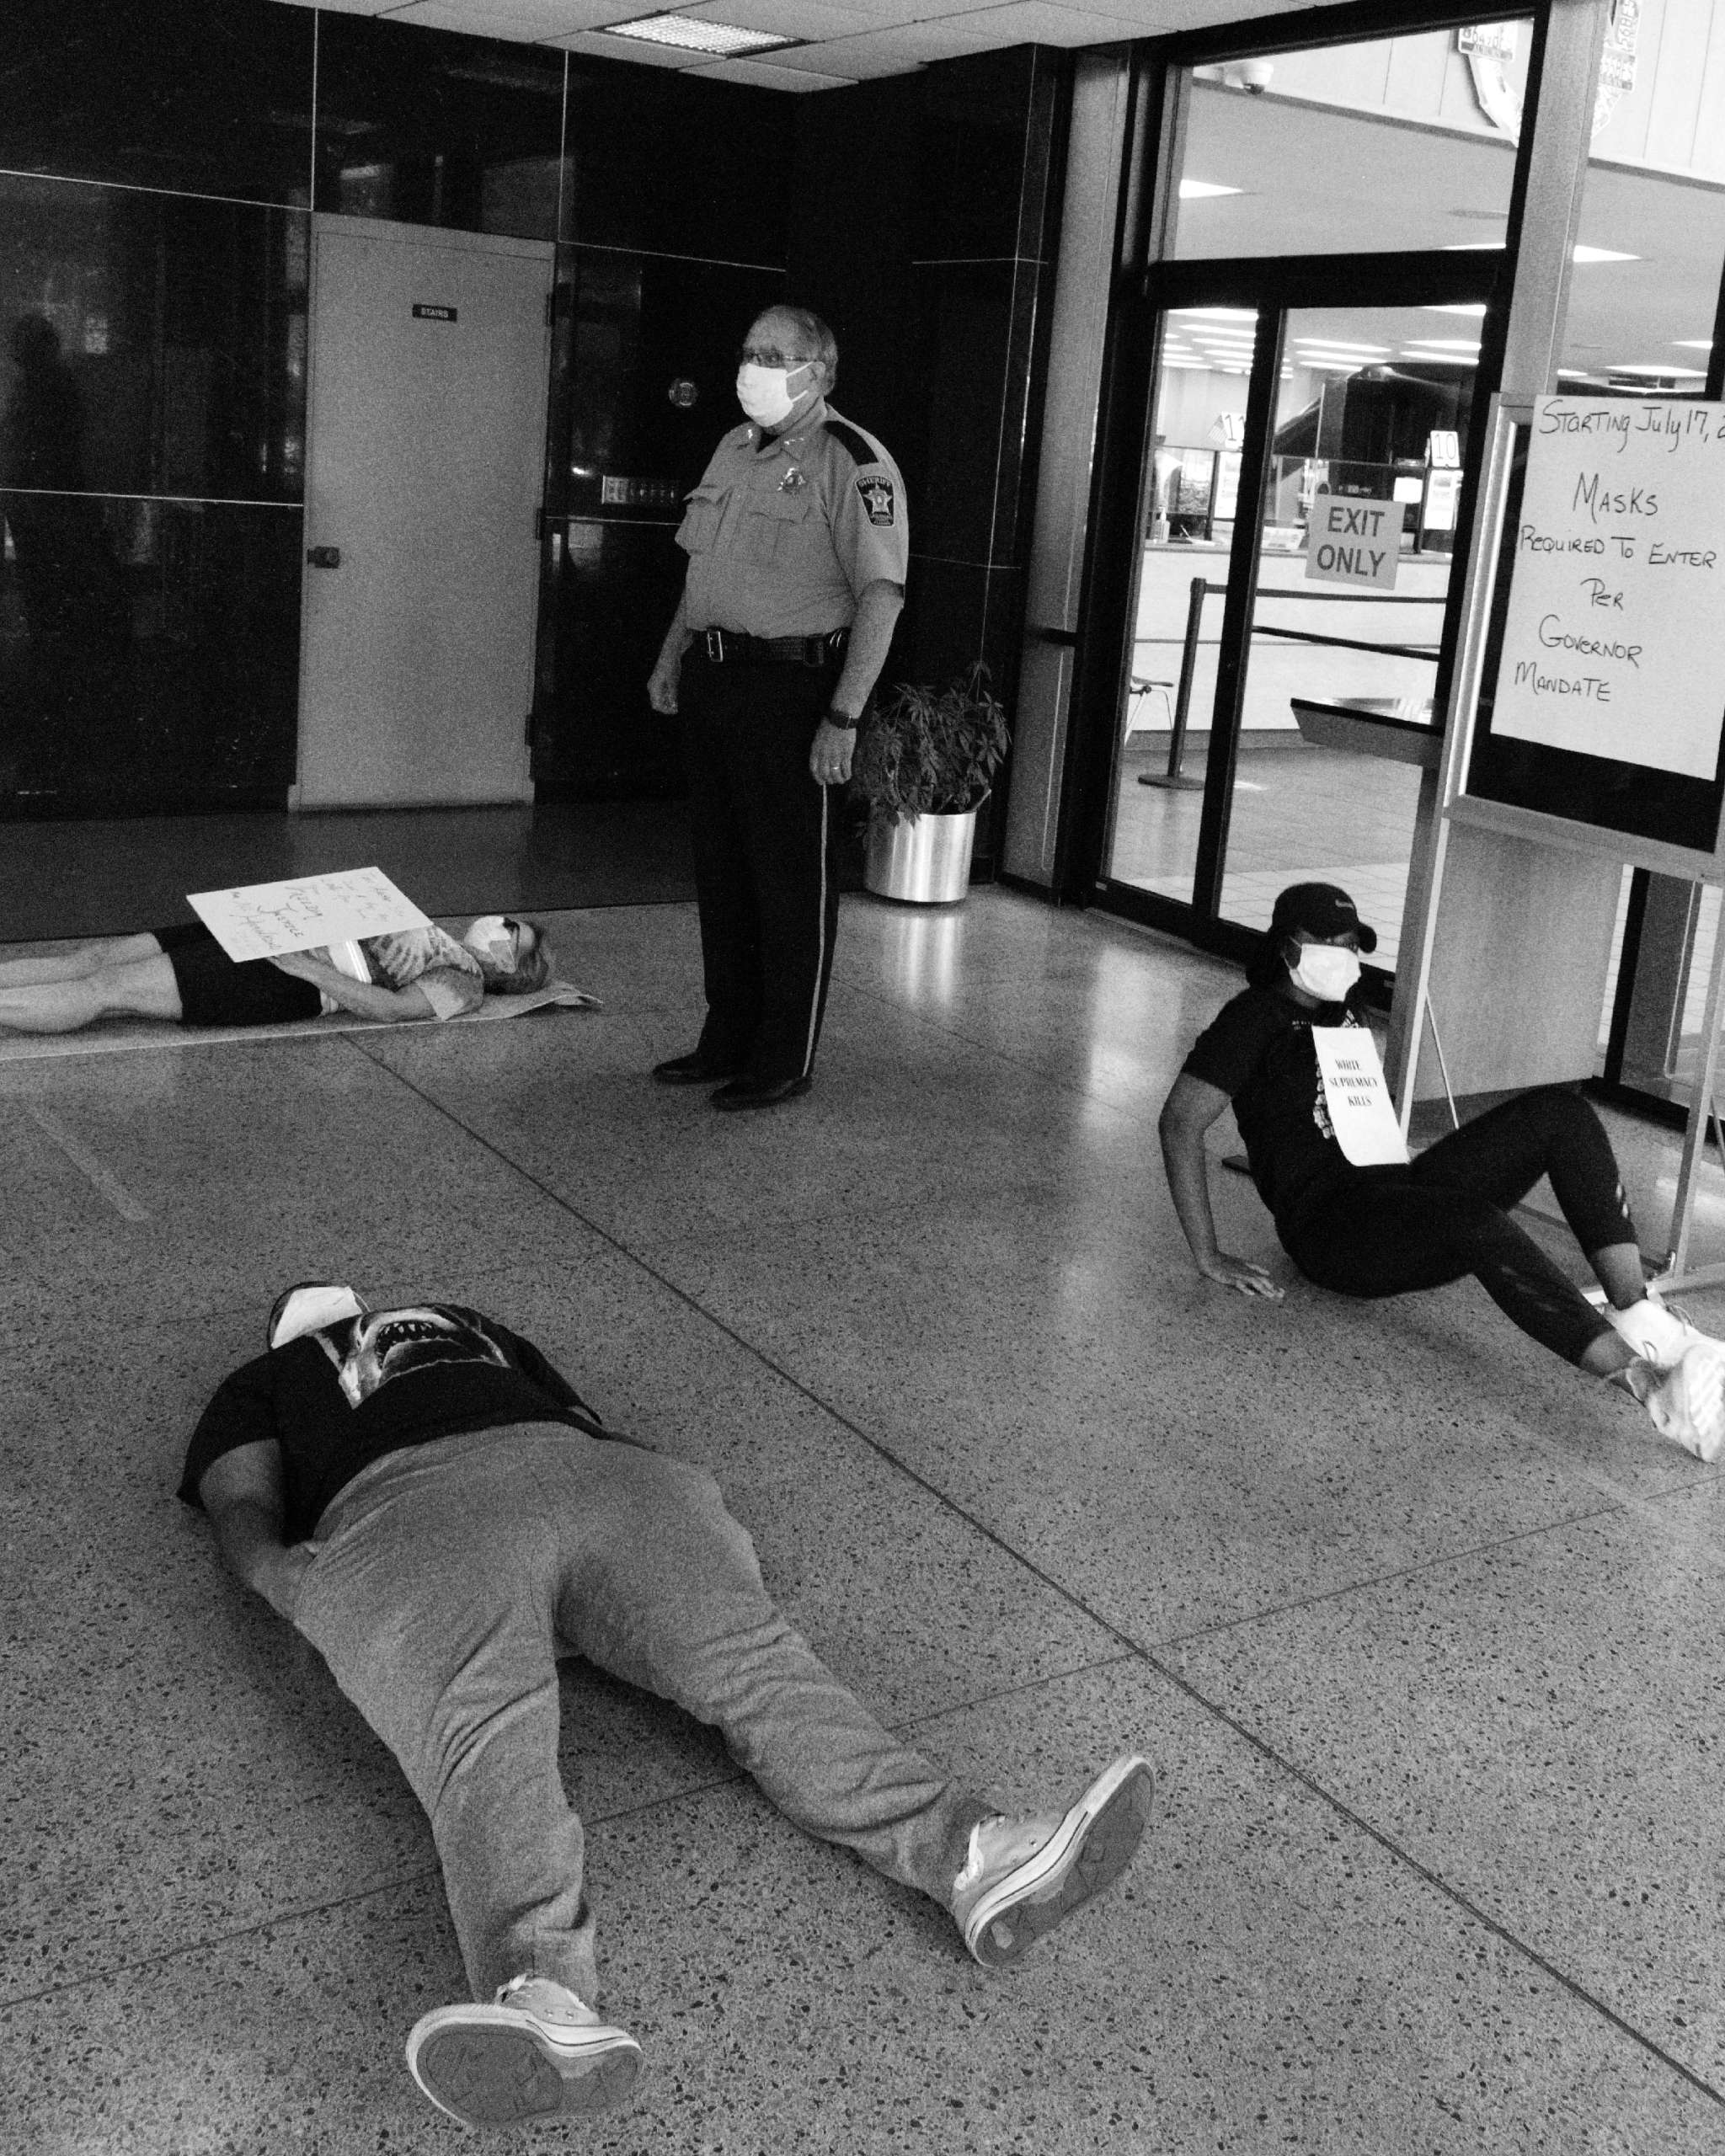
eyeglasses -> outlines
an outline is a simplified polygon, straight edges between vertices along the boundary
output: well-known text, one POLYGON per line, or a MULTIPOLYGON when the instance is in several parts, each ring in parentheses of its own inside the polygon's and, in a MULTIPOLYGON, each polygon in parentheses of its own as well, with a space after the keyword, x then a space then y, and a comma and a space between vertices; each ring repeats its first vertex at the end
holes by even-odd
POLYGON ((785 368, 794 371, 802 367, 816 364, 814 360, 782 354, 775 347, 757 347, 745 345, 738 349, 736 358, 738 366, 755 365, 772 369, 785 368))

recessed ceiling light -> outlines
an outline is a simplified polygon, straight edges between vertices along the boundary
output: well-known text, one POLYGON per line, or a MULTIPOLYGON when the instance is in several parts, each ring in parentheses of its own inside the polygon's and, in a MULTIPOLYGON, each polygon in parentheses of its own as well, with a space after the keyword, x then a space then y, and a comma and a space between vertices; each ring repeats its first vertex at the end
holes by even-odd
POLYGON ((1423 307, 1421 311, 1482 318, 1487 311, 1486 304, 1479 302, 1429 304, 1423 307))
POLYGON ((1199 307, 1175 308, 1169 312, 1180 318, 1255 323, 1258 316, 1255 310, 1228 307, 1199 307))
POLYGON ((717 57, 729 57, 793 46, 804 40, 671 12, 656 13, 602 26, 603 34, 717 57))
POLYGON ((1612 363, 1609 370, 1611 374, 1667 378, 1683 377, 1699 379, 1704 378, 1702 370, 1664 363, 1612 363))
POLYGON ((1636 254, 1585 245, 1578 244, 1573 248, 1572 259, 1577 264, 1632 261, 1643 259, 1636 254))
POLYGON ((1471 353, 1477 353, 1482 348, 1479 341, 1455 339, 1421 338, 1413 340, 1423 348, 1471 353))
POLYGON ((1244 191, 1239 188, 1184 177, 1179 182, 1178 195, 1180 200, 1185 200, 1236 195, 1244 191))
POLYGON ((1712 348, 1712 339, 1691 339, 1670 340, 1676 346, 1682 349, 1711 351, 1712 348))
POLYGON ((1504 244, 1501 240, 1493 242, 1451 243, 1445 243, 1441 251, 1503 251, 1504 244))

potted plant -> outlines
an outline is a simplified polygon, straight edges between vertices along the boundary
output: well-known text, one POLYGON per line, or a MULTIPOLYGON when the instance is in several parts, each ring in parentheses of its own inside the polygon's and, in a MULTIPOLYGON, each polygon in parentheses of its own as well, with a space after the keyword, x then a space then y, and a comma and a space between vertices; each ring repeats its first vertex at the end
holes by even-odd
POLYGON ((980 659, 942 689, 899 683, 873 707, 859 739, 852 779, 852 792, 867 806, 868 822, 865 887, 879 896, 919 903, 949 903, 963 898, 968 885, 977 814, 1008 745, 1005 709, 988 690, 989 670, 980 659))

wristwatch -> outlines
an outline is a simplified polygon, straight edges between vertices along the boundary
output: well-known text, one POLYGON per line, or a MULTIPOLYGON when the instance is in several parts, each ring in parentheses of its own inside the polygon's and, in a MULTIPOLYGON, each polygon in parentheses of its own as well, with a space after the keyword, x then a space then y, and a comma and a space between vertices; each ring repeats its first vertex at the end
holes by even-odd
POLYGON ((824 715, 825 723, 840 730, 855 730, 858 723, 857 716, 846 713, 830 707, 824 715))

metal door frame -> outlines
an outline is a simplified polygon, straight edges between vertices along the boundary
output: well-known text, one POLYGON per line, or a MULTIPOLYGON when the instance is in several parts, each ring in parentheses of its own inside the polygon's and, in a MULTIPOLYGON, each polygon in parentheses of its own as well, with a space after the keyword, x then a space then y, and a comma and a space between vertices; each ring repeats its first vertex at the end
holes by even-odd
MULTIPOLYGON (((1501 350, 1503 256, 1481 252, 1412 251, 1396 253, 1234 259, 1159 264, 1146 274, 1124 334, 1130 348, 1146 355, 1136 505, 1129 533, 1114 532, 1142 548, 1146 462, 1166 318, 1172 309, 1199 305, 1252 308, 1258 316, 1248 387, 1236 518, 1228 561, 1208 761, 1191 899, 1179 901, 1109 878, 1105 858, 1119 760, 1119 715, 1132 665, 1129 600, 1113 676, 1108 720, 1112 752, 1082 808, 1077 867, 1082 900, 1232 956, 1247 956, 1261 932, 1222 919, 1220 906, 1260 554, 1258 538, 1275 423, 1276 394, 1288 314, 1303 307, 1396 307, 1473 302, 1487 305, 1473 391, 1475 411, 1482 415, 1501 350)), ((1465 560, 1483 428, 1473 424, 1457 513, 1455 558, 1465 560)), ((1444 613, 1434 696, 1439 709, 1453 663, 1461 619, 1459 582, 1444 613)))

